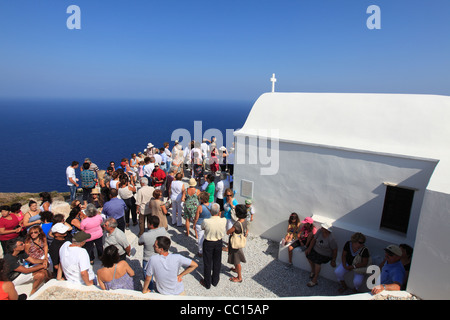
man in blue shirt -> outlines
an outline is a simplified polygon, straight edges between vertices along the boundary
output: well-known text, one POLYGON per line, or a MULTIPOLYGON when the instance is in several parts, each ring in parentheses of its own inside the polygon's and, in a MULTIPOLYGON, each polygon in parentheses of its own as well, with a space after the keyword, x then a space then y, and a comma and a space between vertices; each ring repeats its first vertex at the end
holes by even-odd
POLYGON ((380 285, 376 286, 372 289, 372 294, 376 294, 384 290, 393 291, 400 291, 405 278, 405 270, 401 261, 402 251, 399 246, 391 244, 385 248, 385 262, 381 270, 380 285))
POLYGON ((111 200, 105 203, 102 212, 107 218, 113 218, 117 221, 118 225, 117 227, 125 233, 125 221, 124 217, 127 207, 125 203, 122 199, 117 198, 118 194, 118 189, 111 189, 110 194, 111 200))

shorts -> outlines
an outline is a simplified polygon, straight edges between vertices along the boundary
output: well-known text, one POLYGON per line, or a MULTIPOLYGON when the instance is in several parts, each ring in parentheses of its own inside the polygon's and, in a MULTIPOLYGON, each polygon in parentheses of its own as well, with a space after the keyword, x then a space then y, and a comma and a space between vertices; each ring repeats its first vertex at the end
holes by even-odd
POLYGON ((294 248, 301 246, 301 247, 306 245, 305 244, 302 240, 302 242, 298 239, 294 241, 289 245, 292 246, 294 248))
POLYGON ((33 273, 27 273, 29 274, 21 273, 12 281, 15 286, 17 286, 34 282, 34 280, 33 273))
POLYGON ((194 164, 194 177, 197 178, 202 178, 203 174, 203 170, 202 165, 194 164))
POLYGON ((310 260, 314 263, 317 264, 325 264, 331 261, 331 257, 325 256, 318 253, 313 249, 311 251, 307 257, 310 260))

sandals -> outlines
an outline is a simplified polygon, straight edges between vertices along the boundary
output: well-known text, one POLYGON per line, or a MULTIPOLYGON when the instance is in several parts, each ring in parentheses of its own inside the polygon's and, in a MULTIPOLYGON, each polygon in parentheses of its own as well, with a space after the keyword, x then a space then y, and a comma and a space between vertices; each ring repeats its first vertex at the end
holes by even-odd
POLYGON ((308 288, 309 287, 313 287, 319 284, 317 283, 319 282, 315 282, 311 281, 307 283, 308 288))
POLYGON ((232 282, 242 283, 240 282, 242 282, 242 278, 240 281, 239 279, 235 277, 232 277, 228 279, 232 282))

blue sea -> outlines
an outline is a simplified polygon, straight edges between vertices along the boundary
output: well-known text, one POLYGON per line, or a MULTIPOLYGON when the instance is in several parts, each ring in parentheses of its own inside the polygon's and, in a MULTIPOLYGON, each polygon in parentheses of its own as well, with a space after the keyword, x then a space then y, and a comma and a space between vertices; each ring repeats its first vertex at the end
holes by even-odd
MULTIPOLYGON (((126 100, 0 100, 1 117, 0 122, 1 151, 0 164, 0 192, 16 192, 67 191, 65 171, 74 159, 81 164, 87 156, 102 169, 106 169, 110 161, 115 161, 117 165, 123 157, 129 158, 131 154, 144 150, 150 141, 157 147, 162 147, 164 142, 169 142, 173 148, 172 133, 177 129, 187 129, 194 140, 194 121, 201 121, 202 133, 209 129, 215 128, 220 130, 225 140, 227 129, 238 129, 243 127, 254 101, 198 101, 148 100, 144 101, 126 100)), ((80 170, 76 171, 78 179, 80 170)))

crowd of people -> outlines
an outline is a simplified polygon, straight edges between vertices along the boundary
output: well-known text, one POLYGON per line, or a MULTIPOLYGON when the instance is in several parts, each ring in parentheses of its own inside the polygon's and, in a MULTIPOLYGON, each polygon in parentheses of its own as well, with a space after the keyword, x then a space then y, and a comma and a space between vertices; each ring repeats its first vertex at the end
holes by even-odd
MULTIPOLYGON (((46 192, 40 193, 40 205, 32 200, 28 203, 29 211, 21 213, 22 204, 16 203, 10 206, 1 206, 0 239, 4 255, 0 262, 0 299, 25 299, 14 290, 17 285, 32 282, 32 295, 43 283, 53 278, 86 285, 98 285, 102 290, 123 289, 136 290, 133 279, 135 272, 126 261, 131 255, 131 247, 125 234, 131 223, 135 226, 139 225, 138 244, 143 247, 142 269, 144 278, 143 293, 152 292, 175 295, 184 294, 182 278, 199 266, 193 259, 170 252, 171 240, 167 231, 169 224, 182 230, 187 237, 194 237, 198 244, 197 255, 204 263, 203 278, 199 283, 206 288, 219 285, 222 252, 227 252, 230 270, 237 275, 228 279, 233 282, 242 283, 242 263, 247 263, 242 247, 234 247, 229 239, 234 235, 248 235, 250 225, 256 212, 250 198, 241 204, 234 198, 233 183, 233 149, 230 153, 223 147, 218 150, 214 140, 195 142, 183 149, 177 141, 170 151, 168 142, 158 150, 150 142, 144 152, 132 153, 130 159, 123 158, 118 167, 112 160, 104 171, 87 157, 81 165, 75 160, 66 169, 67 186, 70 192, 70 212, 68 216, 52 213, 52 196, 46 192), (95 273, 92 266, 97 257, 103 266, 95 273), (80 170, 78 180, 76 169, 80 170)), ((353 284, 356 291, 362 287, 367 268, 372 263, 369 249, 365 246, 366 238, 362 233, 355 233, 342 249, 341 264, 336 265, 338 249, 331 225, 324 223, 317 229, 311 216, 301 220, 296 212, 289 216, 286 235, 281 243, 288 247, 289 261, 287 268, 291 268, 293 250, 298 247, 303 251, 311 267, 309 287, 317 286, 322 264, 329 263, 333 267, 342 292, 348 289, 344 277, 349 272, 353 272, 353 284)), ((400 290, 405 288, 413 249, 406 244, 386 246, 384 260, 381 265, 381 284, 371 290, 375 294, 383 290, 400 290)))
MULTIPOLYGON (((288 264, 285 268, 292 268, 292 260, 293 250, 298 247, 303 251, 311 268, 308 285, 308 287, 315 287, 318 283, 318 277, 320 273, 322 265, 329 263, 335 270, 335 274, 340 286, 338 290, 341 293, 345 292, 348 288, 344 278, 347 273, 353 272, 353 288, 356 293, 362 288, 367 276, 367 269, 372 263, 372 259, 369 250, 365 245, 366 241, 365 235, 359 232, 354 233, 349 241, 346 242, 342 250, 341 257, 341 263, 337 267, 336 262, 338 251, 338 246, 335 238, 333 235, 333 228, 331 224, 327 223, 321 223, 318 229, 314 224, 314 220, 310 217, 300 220, 298 214, 294 212, 289 216, 288 225, 285 237, 281 240, 281 244, 288 247, 288 264)), ((399 245, 393 244, 387 246, 384 250, 385 255, 383 261, 378 265, 381 271, 380 278, 380 284, 375 286, 371 290, 372 294, 376 294, 384 290, 393 291, 404 290, 406 287, 413 252, 413 248, 405 243, 399 245)))
POLYGON ((1 207, 0 238, 4 256, 1 260, 0 297, 13 299, 24 298, 13 293, 15 286, 27 283, 33 283, 30 294, 34 294, 41 285, 52 278, 87 285, 97 285, 102 289, 135 289, 133 283, 134 272, 126 261, 132 251, 125 234, 131 223, 139 226, 138 243, 143 246, 143 257, 142 266, 145 281, 142 292, 158 292, 164 294, 182 294, 184 290, 181 278, 199 266, 192 259, 169 252, 171 241, 167 231, 169 222, 174 226, 183 228, 187 237, 194 236, 198 243, 198 257, 204 259, 204 278, 200 284, 207 288, 218 285, 222 251, 227 251, 229 255, 228 261, 238 275, 229 281, 242 282, 241 263, 246 261, 243 251, 222 244, 227 234, 248 232, 247 218, 253 221, 254 209, 249 198, 244 206, 237 204, 232 187, 233 152, 228 153, 225 147, 218 149, 214 140, 201 143, 193 142, 184 150, 177 141, 171 151, 167 142, 160 150, 149 144, 143 153, 133 153, 129 159, 123 158, 118 166, 111 160, 106 170, 102 170, 87 157, 82 164, 74 160, 66 170, 67 183, 70 193, 70 212, 68 216, 52 213, 52 196, 45 191, 40 194, 41 201, 40 206, 33 200, 28 203, 29 211, 21 213, 22 204, 1 207), (95 273, 93 267, 95 258, 102 262, 102 268, 95 273), (183 181, 186 174, 191 176, 187 184, 183 181), (240 220, 239 226, 233 224, 240 220), (185 269, 179 274, 179 268, 185 269), (80 172, 77 179, 77 168, 80 172))

